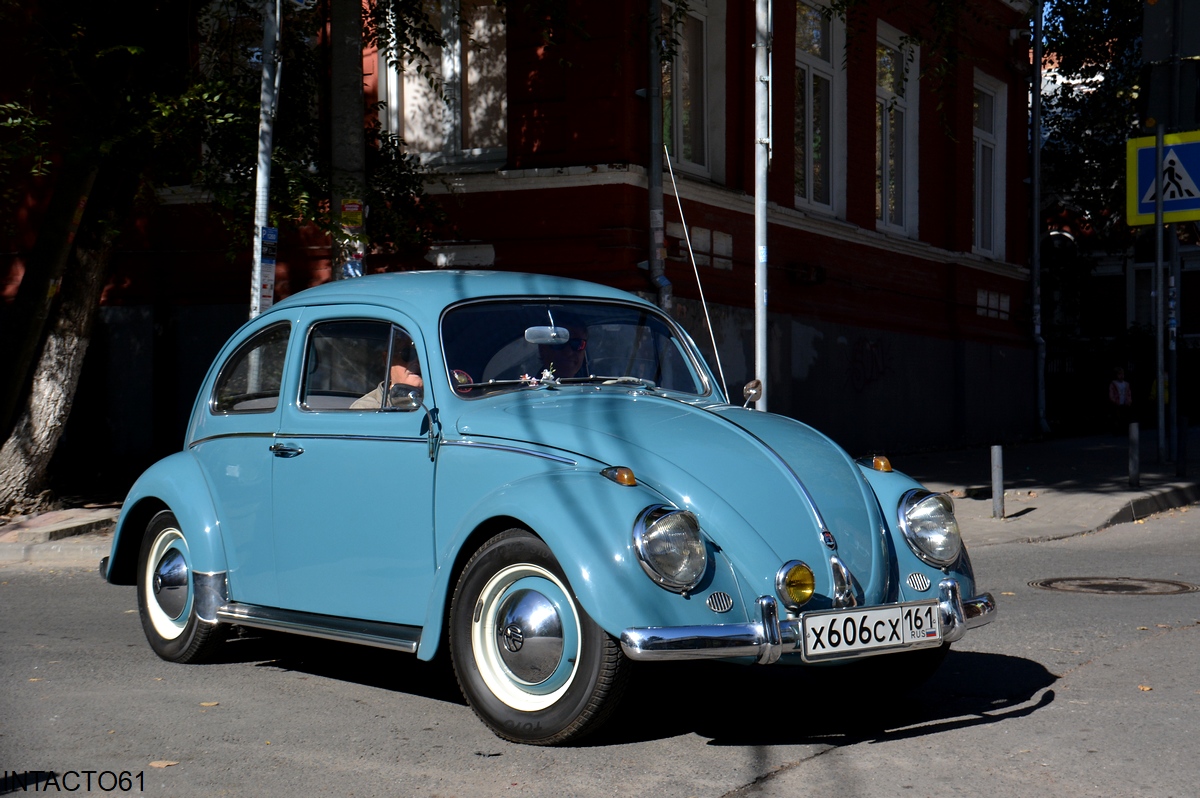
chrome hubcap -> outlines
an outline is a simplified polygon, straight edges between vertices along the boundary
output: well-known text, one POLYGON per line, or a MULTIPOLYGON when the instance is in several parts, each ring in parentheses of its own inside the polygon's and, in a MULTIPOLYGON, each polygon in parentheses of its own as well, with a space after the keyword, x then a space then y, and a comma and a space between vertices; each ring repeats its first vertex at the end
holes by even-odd
POLYGON ((188 584, 189 576, 186 560, 182 553, 173 548, 166 551, 156 566, 153 574, 152 585, 155 600, 168 618, 177 619, 182 615, 186 608, 189 596, 188 584))
POLYGON ((563 624, 555 605, 543 595, 535 590, 518 589, 505 598, 497 614, 496 633, 500 658, 512 674, 524 682, 535 685, 549 679, 561 661, 564 648, 563 624))

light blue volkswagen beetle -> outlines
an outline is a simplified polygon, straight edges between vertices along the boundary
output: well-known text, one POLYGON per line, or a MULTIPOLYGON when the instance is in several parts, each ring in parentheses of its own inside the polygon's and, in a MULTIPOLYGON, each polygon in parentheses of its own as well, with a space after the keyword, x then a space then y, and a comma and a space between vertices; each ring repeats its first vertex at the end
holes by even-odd
POLYGON ((932 672, 952 642, 995 617, 993 598, 978 591, 948 497, 927 492, 881 458, 857 463, 829 439, 796 420, 731 405, 687 334, 653 305, 621 291, 573 280, 521 274, 447 271, 377 275, 313 288, 280 303, 240 329, 220 352, 198 395, 182 451, 155 464, 136 482, 124 504, 103 576, 113 584, 136 584, 141 621, 152 648, 167 661, 197 662, 211 655, 233 625, 286 631, 401 650, 428 660, 446 645, 462 691, 478 716, 504 739, 533 744, 564 743, 597 729, 612 712, 633 660, 718 659, 809 667, 875 656, 902 669, 932 672))

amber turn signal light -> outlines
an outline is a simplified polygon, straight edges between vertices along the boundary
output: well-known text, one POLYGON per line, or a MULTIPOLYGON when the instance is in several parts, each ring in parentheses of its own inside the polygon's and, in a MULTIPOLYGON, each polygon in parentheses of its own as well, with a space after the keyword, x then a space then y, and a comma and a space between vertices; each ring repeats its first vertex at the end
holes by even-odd
POLYGON ((629 486, 636 486, 637 482, 634 473, 631 468, 620 466, 622 467, 609 467, 602 470, 601 475, 620 485, 629 486))

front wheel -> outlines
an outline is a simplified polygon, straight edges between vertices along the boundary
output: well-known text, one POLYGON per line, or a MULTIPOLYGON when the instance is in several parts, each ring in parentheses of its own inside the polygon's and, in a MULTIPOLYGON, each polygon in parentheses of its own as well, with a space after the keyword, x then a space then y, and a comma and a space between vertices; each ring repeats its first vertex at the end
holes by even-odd
POLYGON ((140 551, 137 578, 138 609, 144 632, 153 650, 165 660, 184 663, 199 662, 210 658, 216 646, 224 639, 226 627, 199 619, 195 607, 195 591, 190 554, 186 540, 173 513, 164 510, 153 517, 147 527, 140 551))
POLYGON ((500 736, 515 742, 550 745, 577 739, 599 727, 610 716, 627 682, 628 663, 618 644, 577 605, 563 571, 544 542, 524 530, 512 529, 491 539, 468 561, 455 590, 450 613, 450 654, 461 689, 475 713, 500 736))

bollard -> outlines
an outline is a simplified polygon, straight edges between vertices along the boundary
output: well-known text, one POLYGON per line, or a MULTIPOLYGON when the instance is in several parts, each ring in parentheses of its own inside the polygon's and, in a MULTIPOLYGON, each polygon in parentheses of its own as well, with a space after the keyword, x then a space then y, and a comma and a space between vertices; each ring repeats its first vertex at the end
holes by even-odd
POLYGON ((1140 450, 1139 427, 1138 422, 1130 422, 1128 431, 1129 439, 1128 466, 1128 474, 1129 486, 1135 488, 1140 487, 1140 450))
POLYGON ((992 445, 991 452, 992 489, 993 505, 992 518, 1004 519, 1004 501, 1003 468, 1002 447, 998 445, 992 445))

